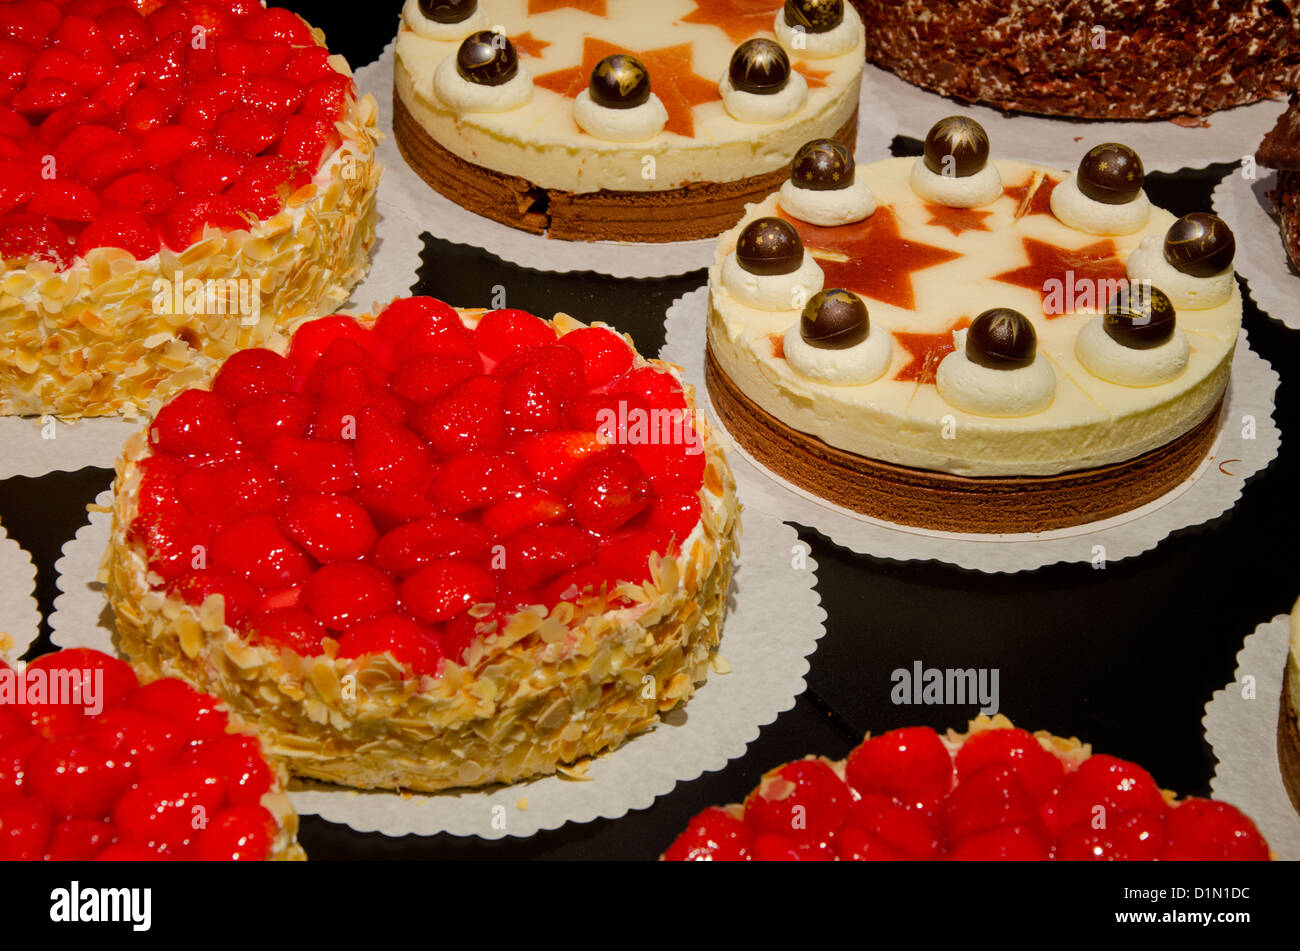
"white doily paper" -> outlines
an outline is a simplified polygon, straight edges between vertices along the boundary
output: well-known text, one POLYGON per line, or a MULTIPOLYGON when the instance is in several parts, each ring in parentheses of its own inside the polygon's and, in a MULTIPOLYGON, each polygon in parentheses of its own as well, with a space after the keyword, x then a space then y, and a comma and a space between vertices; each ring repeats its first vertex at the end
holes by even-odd
POLYGON ((1235 269, 1248 281, 1250 295, 1262 310, 1291 329, 1300 329, 1300 275, 1291 264, 1284 246, 1272 202, 1266 195, 1276 187, 1276 172, 1260 168, 1254 180, 1243 178, 1240 168, 1231 172, 1216 186, 1212 198, 1213 211, 1231 227, 1236 243, 1235 269))
MULTIPOLYGON (((84 467, 113 468, 126 439, 146 423, 146 418, 100 417, 64 422, 50 418, 0 416, 0 443, 5 449, 0 455, 0 479, 18 475, 36 476, 55 471, 75 471, 84 467)), ((369 276, 359 283, 340 310, 356 312, 373 312, 373 303, 386 303, 396 296, 407 296, 416 281, 423 246, 419 230, 409 222, 391 189, 386 187, 387 173, 381 179, 377 195, 378 220, 369 276)))
MULTIPOLYGON (((743 538, 718 656, 725 658, 685 707, 669 714, 664 723, 636 737, 612 753, 594 758, 582 781, 553 776, 491 789, 424 795, 313 788, 292 793, 295 809, 364 831, 378 831, 388 835, 447 833, 488 838, 523 836, 569 823, 616 817, 646 807, 677 784, 724 767, 728 761, 741 755, 763 727, 792 705, 805 688, 806 660, 823 634, 825 614, 815 587, 815 565, 792 527, 748 508, 743 514, 743 538)), ((52 640, 61 647, 86 646, 115 651, 111 616, 95 573, 109 540, 111 515, 96 512, 64 549, 56 566, 60 591, 51 620, 52 640)), ((111 497, 104 492, 97 501, 107 506, 111 497)))
MULTIPOLYGON (((736 479, 750 505, 820 531, 836 543, 859 553, 897 560, 937 560, 989 573, 1031 570, 1059 562, 1117 561, 1150 550, 1171 532, 1215 519, 1234 505, 1249 477, 1264 469, 1277 454, 1281 435, 1272 418, 1278 376, 1268 363, 1249 349, 1243 330, 1237 348, 1219 433, 1209 455, 1193 475, 1165 496, 1123 515, 1077 527, 1033 534, 987 535, 942 532, 902 526, 858 514, 818 498, 769 471, 736 444, 729 453, 736 479), (1254 439, 1243 438, 1242 417, 1254 416, 1254 439)), ((666 342, 659 357, 682 368, 686 380, 696 385, 697 402, 716 419, 704 379, 708 286, 687 293, 671 305, 666 316, 666 342)))
MULTIPOLYGON (((672 276, 707 267, 711 262, 715 238, 665 243, 629 243, 608 241, 572 242, 526 233, 473 213, 435 191, 405 163, 392 137, 394 46, 391 42, 377 61, 357 70, 355 76, 360 92, 373 94, 380 105, 379 124, 390 136, 381 143, 378 154, 386 167, 385 179, 392 193, 400 195, 409 218, 422 230, 442 239, 481 248, 503 259, 523 267, 552 272, 589 271, 621 278, 643 278, 672 276)), ((889 157, 891 135, 881 135, 881 126, 864 106, 860 119, 856 155, 860 163, 889 157)))
POLYGON ((7 535, 0 525, 0 635, 7 636, 7 641, 0 637, 0 657, 15 661, 26 652, 39 635, 40 614, 34 595, 36 570, 29 554, 7 535))
POLYGON ((921 89, 884 70, 868 64, 863 81, 863 108, 874 111, 873 124, 922 141, 935 121, 956 112, 978 120, 988 132, 994 156, 1005 156, 1063 169, 1074 169, 1087 150, 1100 143, 1121 141, 1139 153, 1146 171, 1174 172, 1182 168, 1201 168, 1217 162, 1235 162, 1253 150, 1286 107, 1284 100, 1268 100, 1204 116, 1205 126, 1185 126, 1166 120, 1103 121, 1056 118, 1004 112, 989 106, 969 104, 921 89))
POLYGON ((1300 861, 1300 818, 1285 791, 1277 752, 1277 730, 1283 678, 1289 643, 1289 616, 1281 615, 1260 625, 1244 641, 1232 683, 1217 691, 1206 706, 1203 721, 1207 739, 1218 762, 1211 786, 1213 797, 1235 805, 1254 821, 1275 852, 1283 859, 1300 861))

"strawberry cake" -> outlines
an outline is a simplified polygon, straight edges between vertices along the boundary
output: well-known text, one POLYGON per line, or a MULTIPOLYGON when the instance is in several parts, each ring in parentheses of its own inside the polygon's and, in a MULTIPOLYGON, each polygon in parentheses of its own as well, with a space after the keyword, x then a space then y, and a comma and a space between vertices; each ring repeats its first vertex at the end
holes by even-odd
POLYGON ((72 649, 39 657, 19 671, 0 661, 0 861, 43 859, 49 861, 278 860, 306 858, 296 839, 297 819, 284 792, 287 773, 267 757, 258 737, 231 730, 226 705, 175 679, 159 679, 142 687, 128 664, 94 650, 72 649))
POLYGON ((376 217, 376 105, 371 97, 359 98, 345 60, 329 54, 321 34, 288 10, 262 7, 256 0, 93 0, 69 4, 41 0, 0 1, 0 363, 0 414, 74 417, 140 413, 200 379, 229 353, 268 341, 280 320, 334 312, 368 268, 376 217))
POLYGON ((1093 752, 1087 744, 1015 728, 1004 716, 974 720, 964 735, 951 730, 944 736, 927 727, 902 728, 866 740, 841 763, 811 756, 770 771, 742 804, 703 810, 662 856, 672 861, 1043 861, 1156 860, 1167 861, 1267 861, 1271 851, 1251 820, 1231 805, 1199 798, 1178 800, 1135 763, 1093 752))
POLYGON ((833 140, 810 141, 794 158, 792 178, 719 239, 709 278, 707 381, 719 417, 751 456, 798 487, 856 512, 898 524, 961 532, 1036 532, 1099 520, 1134 509, 1171 491, 1200 467, 1213 444, 1242 320, 1242 299, 1234 278, 1235 237, 1220 218, 1200 212, 1177 218, 1146 199, 1141 159, 1127 146, 1110 142, 1088 150, 1073 173, 990 156, 988 136, 978 122, 956 115, 934 124, 921 157, 891 159, 856 168, 852 153, 833 140))
POLYGON ((300 775, 358 787, 427 790, 508 782, 548 772, 619 744, 689 697, 703 679, 721 631, 739 523, 733 481, 717 443, 674 367, 638 356, 623 335, 561 315, 547 321, 518 310, 460 311, 426 297, 396 300, 375 317, 334 316, 301 323, 289 339, 233 355, 207 386, 183 391, 162 407, 147 431, 129 441, 116 475, 112 540, 102 571, 122 648, 145 679, 174 675, 221 696, 300 775))
POLYGON ((738 220, 746 204, 772 191, 785 179, 794 150, 810 137, 825 136, 854 144, 864 52, 863 24, 846 0, 584 0, 406 0, 396 41, 394 88, 394 133, 404 158, 433 188, 471 211, 519 229, 560 239, 663 242, 715 236, 738 220))

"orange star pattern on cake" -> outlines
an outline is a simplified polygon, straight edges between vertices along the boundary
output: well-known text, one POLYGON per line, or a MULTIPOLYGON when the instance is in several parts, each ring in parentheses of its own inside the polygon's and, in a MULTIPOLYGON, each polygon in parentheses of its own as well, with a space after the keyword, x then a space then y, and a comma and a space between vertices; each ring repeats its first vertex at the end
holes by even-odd
POLYGON ((530 15, 549 12, 557 9, 571 8, 603 17, 606 15, 606 0, 529 0, 527 13, 530 15))
POLYGON ((1103 308, 1109 295, 1108 291, 1124 284, 1126 280, 1126 265, 1117 255, 1117 249, 1112 239, 1104 239, 1074 251, 1025 236, 1022 240, 1029 264, 994 275, 991 279, 1038 292, 1044 304, 1044 316, 1049 319, 1082 310, 1103 308), (1083 307, 1075 307, 1082 299, 1083 307))
POLYGON ((919 384, 934 384, 938 366, 943 359, 955 349, 952 337, 953 331, 969 327, 971 319, 963 316, 939 333, 929 333, 893 331, 892 335, 897 342, 909 354, 909 362, 899 369, 893 379, 902 382, 915 382, 919 384))
POLYGON ((750 38, 760 31, 772 32, 776 11, 780 4, 774 0, 694 0, 696 9, 682 18, 680 22, 713 25, 723 30, 731 40, 738 43, 750 38))
POLYGON ((926 224, 946 227, 955 237, 966 231, 990 231, 983 221, 993 213, 969 208, 957 208, 925 202, 924 207, 930 217, 926 224))
POLYGON ((1007 186, 1003 188, 1003 194, 1017 202, 1017 219, 1030 215, 1039 214, 1052 215, 1050 199, 1053 190, 1059 182, 1049 176, 1042 176, 1035 184, 1035 179, 1032 175, 1031 178, 1018 186, 1007 186))
POLYGON ((644 51, 631 51, 597 38, 584 36, 583 59, 581 65, 536 76, 534 84, 572 98, 587 87, 592 70, 605 57, 619 52, 629 53, 639 59, 646 67, 650 75, 652 89, 661 99, 668 113, 666 131, 689 137, 694 137, 693 109, 696 105, 721 99, 717 84, 692 72, 692 43, 686 43, 644 51))
POLYGON ((511 41, 519 55, 537 59, 551 43, 534 37, 529 31, 511 39, 511 41))
POLYGON ((832 72, 828 70, 816 70, 802 63, 796 63, 793 67, 794 71, 800 73, 806 81, 809 89, 820 88, 827 85, 825 80, 832 72))
POLYGON ((806 249, 816 258, 824 273, 826 287, 843 287, 866 297, 907 310, 916 309, 911 273, 957 259, 959 253, 901 237, 898 219, 890 207, 884 206, 862 222, 832 227, 818 227, 782 214, 799 232, 806 249))

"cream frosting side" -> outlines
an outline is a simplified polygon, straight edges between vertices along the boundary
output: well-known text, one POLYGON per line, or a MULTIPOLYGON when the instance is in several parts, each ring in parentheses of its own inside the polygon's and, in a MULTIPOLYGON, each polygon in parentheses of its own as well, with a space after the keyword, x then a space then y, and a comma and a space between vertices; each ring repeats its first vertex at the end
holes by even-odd
POLYGON ((813 380, 834 385, 859 385, 869 383, 877 379, 888 369, 893 357, 892 335, 882 330, 871 330, 865 339, 850 347, 839 349, 828 349, 812 346, 804 340, 800 331, 800 322, 796 321, 785 333, 782 346, 785 358, 796 372, 813 380))
POLYGON ((453 41, 458 42, 473 33, 491 28, 491 24, 481 4, 467 19, 458 23, 441 23, 427 18, 420 9, 419 0, 406 0, 402 9, 402 21, 421 37, 439 41, 453 41))
MULTIPOLYGON (((533 96, 525 105, 506 113, 459 113, 432 94, 433 74, 439 62, 456 51, 458 43, 429 40, 404 27, 396 36, 395 93, 417 123, 436 141, 463 160, 506 174, 517 175, 540 187, 580 193, 609 189, 623 191, 660 191, 698 182, 733 181, 773 172, 788 165, 798 148, 811 139, 831 136, 850 123, 856 113, 865 54, 861 44, 839 56, 817 60, 814 68, 826 73, 798 113, 778 125, 743 123, 730 116, 719 98, 694 107, 694 138, 666 130, 642 142, 617 144, 585 133, 574 119, 574 99, 535 83, 533 96)), ((684 21, 696 7, 692 0, 658 0, 652 7, 641 0, 605 0, 609 16, 599 18, 572 6, 529 17, 527 0, 493 0, 489 17, 515 39, 526 33, 546 44, 536 56, 522 46, 520 55, 536 78, 571 69, 581 61, 587 36, 636 52, 693 42, 693 73, 711 83, 728 62, 736 45, 721 28, 684 21)), ((805 56, 792 52, 792 65, 797 67, 805 56)))
POLYGON ((942 175, 931 171, 919 156, 913 163, 910 180, 912 189, 923 200, 951 207, 962 208, 974 208, 986 205, 1002 196, 1002 184, 995 163, 991 162, 973 175, 963 177, 942 175))
POLYGON ((798 112, 808 99, 808 84, 800 73, 792 71, 785 86, 778 91, 770 94, 759 94, 737 89, 731 81, 729 73, 725 72, 719 82, 719 88, 725 109, 735 120, 753 124, 778 122, 798 112))
MULTIPOLYGON (((899 158, 858 166, 856 176, 870 186, 880 204, 899 218, 905 238, 964 253, 961 259, 911 273, 914 310, 866 296, 873 334, 883 329, 894 335, 894 357, 885 375, 864 386, 832 386, 798 374, 772 343, 785 335, 797 313, 763 311, 745 304, 722 283, 721 269, 745 224, 778 211, 777 195, 751 206, 740 223, 719 239, 710 278, 708 340, 719 366, 750 399, 786 424, 844 450, 887 462, 967 476, 1047 475, 1123 461, 1170 442, 1204 420, 1224 393, 1241 327, 1241 294, 1236 290, 1222 306, 1178 313, 1178 325, 1191 344, 1187 369, 1173 381, 1140 388, 1112 383, 1092 375, 1075 354, 1076 336, 1096 311, 1044 318, 1039 290, 991 279, 991 275, 1026 264, 1021 238, 1029 238, 1070 249, 1095 244, 1096 237, 1070 230, 1049 214, 1031 214, 1015 220, 1018 201, 1005 196, 986 207, 988 232, 966 230, 958 237, 937 223, 910 189, 911 158, 899 158), (1053 403, 1039 413, 1017 417, 984 417, 954 407, 939 394, 936 384, 918 382, 903 372, 915 370, 917 357, 902 342, 901 333, 950 333, 955 322, 993 307, 1010 307, 1030 316, 1038 336, 1039 356, 1055 369, 1057 385, 1053 403), (945 419, 955 419, 957 438, 945 438, 945 419)), ((1142 233, 1112 239, 1123 262, 1145 236, 1165 234, 1175 216, 1153 207, 1152 219, 1142 233)), ((1042 172, 1063 180, 1064 172, 1012 160, 995 160, 1003 182, 1014 187, 1042 172)))
POLYGON ((1217 274, 1205 278, 1186 274, 1170 265, 1163 253, 1164 237, 1152 235, 1144 238, 1141 244, 1131 255, 1127 263, 1127 276, 1132 281, 1146 280, 1167 295, 1177 312, 1189 309, 1202 309, 1220 306, 1228 300, 1236 286, 1234 268, 1230 266, 1217 274))
POLYGON ((752 307, 768 312, 801 310, 805 302, 824 288, 824 273, 811 255, 805 253, 798 269, 787 274, 765 275, 751 273, 741 266, 733 253, 722 262, 721 279, 729 291, 739 300, 752 307))
POLYGON ((823 33, 811 33, 803 29, 791 27, 785 17, 783 5, 777 12, 773 28, 779 43, 789 51, 801 54, 814 60, 839 55, 859 47, 865 41, 864 27, 861 19, 850 3, 844 3, 844 18, 837 26, 823 33))
POLYGON ((779 194, 780 208, 799 220, 821 226, 837 226, 862 220, 873 214, 877 207, 876 199, 866 182, 855 178, 854 182, 846 188, 825 190, 818 190, 798 187, 791 179, 782 184, 779 194))
POLYGON ((1173 380, 1186 369, 1190 353, 1190 345, 1186 334, 1176 328, 1170 339, 1155 347, 1140 349, 1127 347, 1111 338, 1105 331, 1102 317, 1095 317, 1082 328, 1076 340, 1076 354, 1081 364, 1099 378, 1128 386, 1149 386, 1173 380))
POLYGON ((609 141, 626 142, 644 141, 662 132, 668 120, 668 113, 659 97, 652 92, 646 102, 631 108, 619 109, 600 105, 591 98, 589 90, 584 89, 575 100, 574 117, 580 127, 589 134, 609 141))
POLYGON ((441 101, 459 113, 502 113, 512 111, 524 105, 533 97, 533 77, 524 64, 519 64, 516 74, 504 83, 495 86, 481 85, 465 79, 457 69, 455 56, 449 56, 438 65, 434 73, 433 82, 434 92, 441 101))
POLYGON ((1025 416, 1040 412, 1052 403, 1056 389, 1056 375, 1046 359, 1039 355, 1027 366, 1010 369, 991 368, 972 362, 965 353, 967 330, 958 330, 953 333, 955 349, 940 362, 936 375, 936 384, 941 397, 956 407, 981 416, 1000 417, 1025 416))
POLYGON ((1077 230, 1099 235, 1128 235, 1143 229, 1150 219, 1152 206, 1143 190, 1131 201, 1121 204, 1108 204, 1088 197, 1079 190, 1076 173, 1071 173, 1067 179, 1053 189, 1050 198, 1051 211, 1062 223, 1077 230))

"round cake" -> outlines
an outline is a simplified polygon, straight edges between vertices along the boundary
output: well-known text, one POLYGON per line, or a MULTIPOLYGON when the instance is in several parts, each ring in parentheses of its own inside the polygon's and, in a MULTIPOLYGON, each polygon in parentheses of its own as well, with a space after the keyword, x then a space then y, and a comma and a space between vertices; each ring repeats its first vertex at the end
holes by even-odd
POLYGON ((792 181, 747 211, 741 223, 720 238, 710 276, 707 377, 711 399, 735 439, 759 462, 800 487, 847 508, 894 523, 961 532, 1034 532, 1094 521, 1138 507, 1177 486, 1202 463, 1212 443, 1241 323, 1242 305, 1231 267, 1236 243, 1223 221, 1202 213, 1176 220, 1144 197, 1140 158, 1112 142, 1089 150, 1076 174, 988 156, 988 141, 977 123, 953 116, 934 126, 922 157, 890 159, 855 169, 851 153, 829 140, 810 143, 796 156, 792 181))
POLYGON ((853 0, 866 24, 867 58, 914 85, 967 102, 978 102, 1009 110, 1092 119, 1137 119, 1195 116, 1282 95, 1300 83, 1300 8, 1294 0, 1229 0, 1202 7, 1166 0, 1115 0, 1101 5, 1083 0, 1026 0, 1014 4, 962 0, 853 0))
POLYGON ((1176 799, 1137 764, 1093 751, 1080 741, 1017 729, 1001 715, 972 721, 966 733, 939 734, 927 727, 903 728, 868 738, 842 762, 810 757, 768 772, 743 804, 707 809, 696 817, 663 857, 675 861, 1044 861, 1267 861, 1270 849, 1251 820, 1230 804, 1198 798, 1176 799))
POLYGON ((516 310, 458 311, 425 297, 395 301, 376 317, 335 316, 300 324, 290 340, 235 354, 210 384, 178 394, 127 447, 116 477, 112 539, 103 571, 122 649, 143 677, 178 676, 222 697, 298 775, 356 786, 427 790, 505 782, 543 774, 619 744, 692 695, 719 640, 739 527, 734 485, 718 445, 673 367, 638 356, 624 336, 559 315, 549 322, 516 310))
POLYGON ((745 205, 780 185, 795 149, 810 137, 827 136, 855 143, 864 33, 858 15, 842 0, 801 0, 736 3, 732 0, 575 0, 407 0, 396 44, 393 132, 406 160, 432 187, 470 210, 519 229, 563 239, 662 242, 714 236, 737 221, 745 205))
POLYGON ((1290 632, 1289 651, 1283 678, 1277 737, 1277 745, 1280 769, 1289 796, 1296 809, 1300 812, 1300 601, 1296 602, 1290 617, 1290 632))
POLYGON ((161 0, 145 4, 109 0, 92 6, 4 3, 0 62, 0 414, 74 417, 140 413, 197 381, 232 351, 268 341, 280 320, 334 312, 368 268, 376 217, 376 103, 369 97, 358 98, 346 61, 327 52, 322 35, 295 14, 246 0, 161 0))
POLYGON ((268 759, 258 737, 231 730, 226 705, 175 679, 160 679, 142 687, 128 664, 94 650, 70 649, 39 657, 29 664, 10 667, 0 658, 0 861, 32 860, 65 861, 301 860, 306 857, 296 840, 297 818, 284 791, 288 776, 282 765, 268 759))

